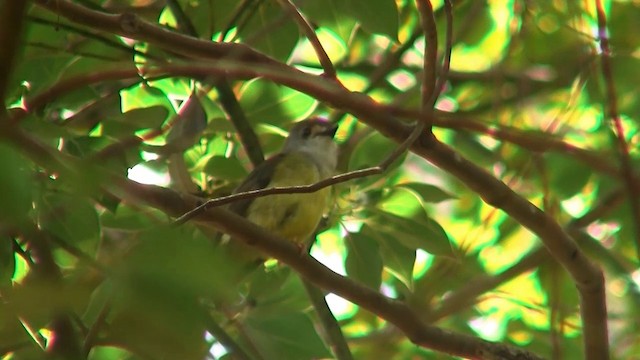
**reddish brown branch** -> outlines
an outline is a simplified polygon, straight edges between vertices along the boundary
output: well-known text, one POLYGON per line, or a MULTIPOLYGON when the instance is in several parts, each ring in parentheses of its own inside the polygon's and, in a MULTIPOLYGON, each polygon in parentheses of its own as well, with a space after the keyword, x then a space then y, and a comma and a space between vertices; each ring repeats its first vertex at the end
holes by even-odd
POLYGON ((329 57, 317 36, 312 26, 293 3, 289 0, 278 0, 287 11, 294 19, 309 41, 312 46, 321 65, 324 70, 324 76, 337 80, 336 71, 329 57))
MULTIPOLYGON (((400 328, 411 341, 421 346, 448 353, 475 359, 495 357, 495 358, 516 359, 518 355, 533 359, 538 358, 529 353, 512 348, 505 345, 494 344, 472 337, 447 331, 424 324, 414 312, 404 303, 385 297, 379 293, 361 284, 335 273, 310 256, 301 256, 299 248, 290 242, 270 234, 243 218, 220 208, 214 208, 201 214, 194 220, 200 223, 211 224, 241 241, 254 247, 288 265, 305 278, 320 287, 326 289, 367 309, 400 328), (504 354, 513 354, 505 357, 504 354)), ((174 215, 176 211, 188 207, 189 203, 172 191, 154 186, 138 184, 119 178, 112 178, 110 182, 116 186, 126 199, 144 203, 174 215)))
MULTIPOLYGON (((404 303, 387 297, 368 287, 335 273, 310 256, 301 254, 299 248, 293 243, 266 232, 258 226, 239 216, 221 208, 214 208, 200 214, 195 220, 202 225, 214 227, 232 235, 234 239, 244 242, 290 266, 302 276, 316 285, 357 304, 395 325, 415 344, 454 355, 475 359, 493 358, 508 359, 541 359, 535 355, 507 345, 493 343, 474 337, 444 330, 426 324, 404 303)), ((11 127, 9 132, 0 132, 0 136, 10 141, 31 159, 44 167, 53 166, 45 159, 58 158, 85 171, 102 172, 104 181, 100 186, 129 202, 144 204, 158 209, 172 216, 176 216, 187 211, 197 199, 188 195, 183 196, 171 190, 156 186, 139 184, 117 175, 108 174, 97 168, 87 169, 88 164, 82 164, 75 158, 40 143, 19 129, 11 127), (46 154, 32 151, 38 149, 46 154)))
POLYGON ((443 89, 449 75, 451 56, 453 44, 453 12, 451 0, 444 0, 444 4, 446 19, 445 46, 442 68, 441 72, 435 87, 434 96, 431 98, 434 106, 443 89))
MULTIPOLYGON (((597 170, 610 175, 622 176, 616 167, 605 158, 592 152, 542 134, 538 137, 536 134, 502 126, 496 126, 487 124, 467 118, 448 118, 441 116, 432 116, 431 120, 435 126, 452 129, 461 129, 484 133, 488 136, 515 144, 532 151, 538 152, 553 151, 564 153, 580 160, 597 170)), ((20 121, 30 113, 37 111, 56 99, 68 93, 90 85, 109 80, 120 80, 140 78, 139 70, 114 68, 92 73, 80 75, 66 79, 54 84, 42 92, 26 99, 25 103, 27 112, 17 112, 11 118, 15 121, 20 121)), ((417 120, 424 116, 422 112, 378 104, 385 112, 417 120)), ((140 138, 134 137, 120 144, 107 147, 101 156, 105 156, 113 150, 125 148, 132 145, 136 145, 140 142, 140 138)), ((159 130, 153 130, 141 137, 147 140, 162 133, 159 130)), ((217 73, 221 71, 200 69, 199 73, 206 74, 217 73)))
MULTIPOLYGON (((423 133, 411 147, 413 152, 453 175, 480 196, 485 202, 504 211, 510 216, 538 236, 550 253, 572 276, 580 292, 581 307, 586 355, 588 359, 608 359, 607 323, 603 273, 583 253, 572 238, 548 215, 514 192, 507 186, 430 135, 423 133)), ((202 67, 194 66, 186 67, 172 66, 162 67, 167 72, 191 76, 201 73, 210 73, 239 78, 263 77, 298 90, 352 114, 390 139, 400 142, 407 140, 411 130, 400 122, 384 107, 365 95, 350 92, 334 82, 297 71, 240 44, 219 44, 199 41, 195 42, 142 21, 132 21, 131 15, 123 18, 125 26, 120 27, 120 18, 93 12, 89 20, 90 25, 152 42, 158 42, 195 56, 205 56, 218 59, 225 58, 233 61, 219 60, 202 67)), ((34 0, 39 4, 47 7, 63 16, 72 17, 75 21, 86 22, 86 18, 78 17, 77 6, 63 0, 52 2, 44 0, 34 0)), ((215 223, 230 232, 234 222, 244 231, 232 234, 250 240, 252 235, 257 235, 256 228, 252 228, 229 218, 223 217, 223 210, 214 207, 209 213, 222 215, 215 223), (218 223, 225 220, 231 221, 227 223, 218 223)), ((423 339, 414 324, 402 327, 412 340, 422 344, 423 339)), ((291 266, 314 280, 314 274, 307 271, 316 267, 300 268, 301 264, 293 261, 291 266)), ((388 316, 389 321, 402 323, 390 307, 380 315, 388 316)), ((327 285, 326 279, 316 279, 319 286, 327 285)), ((341 294, 344 290, 341 285, 336 285, 336 293, 341 294)), ((276 254, 285 255, 274 249, 270 254, 280 259, 276 254)), ((292 249, 298 256, 299 251, 292 249)), ((434 346, 446 346, 441 343, 434 346)))
POLYGON ((86 86, 106 81, 130 79, 140 76, 138 72, 133 66, 125 69, 120 66, 109 69, 105 69, 95 72, 84 74, 69 78, 54 84, 45 90, 25 100, 25 108, 26 112, 17 114, 13 116, 13 120, 18 121, 22 120, 29 113, 35 113, 54 100, 68 93, 82 88, 86 86))
MULTIPOLYGON (((421 23, 425 36, 425 43, 423 63, 423 77, 421 86, 422 98, 422 106, 423 112, 431 108, 435 102, 436 95, 436 68, 438 44, 437 32, 433 10, 430 0, 416 0, 416 4, 420 14, 421 23)), ((429 132, 431 129, 431 123, 428 124, 429 132)))
POLYGON ((152 43, 169 51, 178 51, 185 56, 214 59, 221 58, 230 58, 243 61, 270 64, 276 66, 285 66, 274 59, 253 49, 247 45, 235 43, 221 43, 202 40, 180 34, 153 24, 131 13, 117 14, 106 14, 102 12, 92 10, 67 0, 34 0, 35 3, 76 23, 89 26, 95 29, 152 43))

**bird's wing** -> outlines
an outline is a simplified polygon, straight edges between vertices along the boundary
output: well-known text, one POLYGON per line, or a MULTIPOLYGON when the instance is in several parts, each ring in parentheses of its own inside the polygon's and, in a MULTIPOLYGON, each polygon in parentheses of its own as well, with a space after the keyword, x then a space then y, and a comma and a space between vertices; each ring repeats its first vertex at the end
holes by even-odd
MULTIPOLYGON (((256 167, 247 177, 242 184, 237 187, 234 191, 234 193, 240 193, 250 191, 264 189, 271 183, 272 176, 276 168, 276 165, 285 154, 281 153, 266 160, 256 167)), ((248 199, 232 202, 227 209, 241 216, 246 216, 246 212, 254 199, 248 199)))

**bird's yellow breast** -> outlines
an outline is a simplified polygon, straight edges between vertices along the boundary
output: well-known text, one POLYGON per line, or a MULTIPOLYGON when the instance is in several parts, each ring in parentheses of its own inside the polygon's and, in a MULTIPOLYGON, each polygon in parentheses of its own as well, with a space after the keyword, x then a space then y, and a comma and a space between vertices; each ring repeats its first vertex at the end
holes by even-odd
MULTIPOLYGON (((305 241, 313 232, 321 219, 330 191, 328 187, 312 193, 273 195, 257 198, 250 205, 247 212, 247 219, 277 234, 297 243, 305 241)), ((281 162, 277 164, 270 183, 267 187, 278 187, 308 185, 321 180, 320 172, 316 164, 303 153, 292 152, 286 155, 281 162)))

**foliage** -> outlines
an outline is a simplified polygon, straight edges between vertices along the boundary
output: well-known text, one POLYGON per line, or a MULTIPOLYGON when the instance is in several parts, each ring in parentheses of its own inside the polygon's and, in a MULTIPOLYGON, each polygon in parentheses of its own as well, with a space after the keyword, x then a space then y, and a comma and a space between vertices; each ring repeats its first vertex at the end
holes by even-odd
MULTIPOLYGON (((6 81, 0 131, 0 310, 0 352, 4 359, 37 359, 49 353, 60 358, 117 359, 285 359, 350 358, 340 352, 317 303, 312 304, 299 267, 284 257, 253 270, 231 250, 238 239, 223 244, 214 230, 239 231, 237 225, 191 221, 174 227, 173 220, 191 208, 172 196, 211 198, 228 195, 263 157, 276 153, 292 123, 316 114, 338 122, 342 173, 374 166, 384 161, 406 135, 388 129, 409 129, 419 117, 428 127, 412 152, 403 153, 382 173, 333 185, 333 201, 310 254, 335 271, 399 303, 373 305, 331 295, 326 298, 354 359, 445 359, 451 356, 482 357, 467 351, 479 337, 547 358, 584 358, 591 334, 608 334, 612 358, 630 359, 640 351, 637 327, 639 227, 638 130, 640 67, 640 6, 637 1, 453 1, 450 14, 444 1, 434 0, 432 18, 412 0, 292 1, 311 27, 303 26, 287 1, 123 0, 36 0, 25 9, 23 35, 6 81), (416 321, 468 335, 466 344, 430 346, 407 333, 384 306, 412 310, 416 321), (590 273, 578 274, 571 265, 586 257, 604 271, 607 319, 599 323, 580 309, 603 309, 590 273), (605 15, 611 42, 599 42, 598 9, 605 15), (432 110, 420 85, 442 90, 432 110), (449 146, 443 150, 426 142, 431 124, 436 138, 449 146), (437 62, 424 63, 426 49, 437 42, 437 62), (327 54, 324 62, 308 33, 313 31, 327 54), (425 35, 423 24, 432 21, 438 33, 425 35), (131 180, 173 189, 136 187, 131 180), (217 42, 239 45, 234 47, 206 47, 217 42), (429 83, 429 71, 438 73, 438 83, 429 83), (441 151, 453 151, 449 161, 442 161, 441 151), (450 72, 444 65, 451 50, 450 72), (187 43, 186 35, 203 41, 187 43), (544 234, 569 234, 566 239, 544 234)), ((335 291, 330 277, 310 279, 327 292, 335 291)), ((10 27, 0 25, 2 42, 10 27)))

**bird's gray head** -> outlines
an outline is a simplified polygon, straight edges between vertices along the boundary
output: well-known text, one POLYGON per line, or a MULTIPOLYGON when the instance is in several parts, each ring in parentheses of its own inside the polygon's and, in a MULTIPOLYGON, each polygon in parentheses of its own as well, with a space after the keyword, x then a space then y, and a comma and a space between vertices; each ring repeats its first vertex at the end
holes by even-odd
POLYGON ((337 162, 337 144, 332 140, 338 128, 337 125, 319 118, 312 118, 298 123, 292 128, 284 144, 283 152, 303 152, 312 158, 319 166, 324 176, 331 176, 335 170, 337 162))

